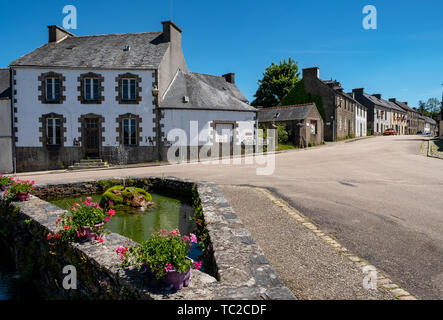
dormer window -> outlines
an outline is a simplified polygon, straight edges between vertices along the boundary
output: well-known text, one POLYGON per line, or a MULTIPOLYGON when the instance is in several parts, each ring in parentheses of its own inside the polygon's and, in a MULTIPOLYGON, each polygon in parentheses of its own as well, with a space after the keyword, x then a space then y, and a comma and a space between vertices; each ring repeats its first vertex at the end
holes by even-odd
POLYGON ((67 98, 63 94, 64 90, 63 83, 65 81, 65 77, 61 74, 53 72, 50 72, 42 74, 37 78, 40 82, 40 86, 37 88, 40 92, 40 96, 38 98, 42 103, 47 104, 61 104, 67 98))
POLYGON ((79 84, 78 90, 80 94, 77 99, 83 104, 101 104, 102 101, 104 101, 103 91, 104 91, 103 83, 104 79, 102 75, 90 72, 85 74, 81 74, 78 78, 79 84))
POLYGON ((116 79, 117 85, 116 90, 118 94, 115 99, 121 104, 138 104, 142 100, 141 93, 142 90, 141 85, 141 78, 135 74, 127 73, 125 74, 120 74, 116 79))

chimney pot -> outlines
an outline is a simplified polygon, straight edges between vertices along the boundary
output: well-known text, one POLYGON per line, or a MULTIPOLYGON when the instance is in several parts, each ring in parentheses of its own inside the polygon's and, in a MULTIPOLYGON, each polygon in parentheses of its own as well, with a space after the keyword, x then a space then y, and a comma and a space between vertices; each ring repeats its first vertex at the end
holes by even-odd
POLYGON ((381 99, 381 94, 373 94, 373 96, 377 98, 377 99, 381 99))
POLYGON ((181 36, 182 30, 176 25, 171 21, 167 21, 163 21, 162 23, 163 27, 163 41, 166 42, 178 42, 177 45, 178 43, 181 47, 181 36))

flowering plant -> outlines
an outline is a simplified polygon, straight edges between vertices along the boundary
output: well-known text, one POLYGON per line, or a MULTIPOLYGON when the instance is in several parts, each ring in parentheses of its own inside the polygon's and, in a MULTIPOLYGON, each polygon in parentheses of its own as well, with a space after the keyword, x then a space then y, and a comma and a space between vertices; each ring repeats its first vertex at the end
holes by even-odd
POLYGON ((36 181, 14 179, 11 176, 10 181, 10 185, 6 192, 8 198, 13 199, 11 198, 16 198, 18 194, 22 193, 23 194, 31 193, 36 187, 34 186, 35 182, 36 181))
POLYGON ((154 273, 157 279, 163 278, 170 272, 174 272, 184 273, 188 272, 190 268, 201 269, 201 262, 195 262, 187 257, 190 247, 198 241, 194 233, 189 236, 181 236, 179 231, 176 229, 168 233, 165 229, 153 234, 152 238, 142 243, 129 247, 119 247, 116 251, 120 256, 123 266, 136 265, 140 270, 143 266, 154 273))
POLYGON ((13 183, 11 182, 15 179, 13 177, 9 177, 5 176, 4 175, 0 173, 0 187, 8 187, 13 183))
MULTIPOLYGON (((62 228, 59 232, 53 235, 50 232, 47 236, 47 240, 49 241, 53 239, 69 240, 74 241, 80 241, 87 237, 89 231, 93 232, 97 235, 99 235, 103 232, 104 224, 109 221, 115 214, 115 210, 109 209, 106 213, 98 204, 93 202, 91 197, 87 197, 81 204, 76 202, 72 206, 69 212, 62 215, 56 222, 57 225, 61 224, 62 228)), ((97 238, 98 242, 103 242, 102 238, 99 236, 97 238)))

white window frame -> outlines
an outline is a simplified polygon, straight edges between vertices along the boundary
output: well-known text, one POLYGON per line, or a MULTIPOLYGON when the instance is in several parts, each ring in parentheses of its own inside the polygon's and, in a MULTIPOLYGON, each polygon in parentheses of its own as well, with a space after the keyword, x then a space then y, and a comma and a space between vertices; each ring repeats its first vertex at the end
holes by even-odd
POLYGON ((60 145, 61 143, 61 131, 62 129, 61 124, 62 119, 60 118, 46 118, 46 129, 47 145, 60 145), (57 135, 56 137, 57 132, 56 127, 57 129, 56 120, 59 120, 60 136, 60 142, 59 144, 55 143, 57 142, 57 135), (52 138, 50 138, 49 131, 49 125, 50 121, 52 125, 52 138), (49 140, 51 139, 52 141, 49 140))
POLYGON ((85 78, 84 81, 84 95, 85 93, 84 99, 87 101, 94 101, 98 100, 99 96, 99 82, 97 78, 85 78), (90 96, 88 100, 87 96, 87 87, 88 81, 90 86, 89 90, 89 94, 90 96), (96 95, 95 97, 94 95, 94 88, 97 88, 96 95), (97 86, 94 86, 94 82, 96 81, 97 82, 97 86))
POLYGON ((136 100, 137 90, 137 84, 136 82, 137 80, 133 78, 123 78, 122 81, 122 100, 125 101, 134 101, 136 100), (126 99, 125 100, 124 88, 125 86, 125 82, 127 82, 127 86, 128 90, 126 99), (131 89, 131 85, 133 82, 133 92, 132 91, 131 89), (132 92, 133 93, 133 97, 131 94, 132 92))
MULTIPOLYGON (((53 77, 49 77, 45 79, 45 92, 46 100, 49 101, 57 101, 55 91, 56 83, 55 85, 55 80, 59 78, 53 77), (51 85, 51 91, 52 95, 50 97, 48 90, 48 85, 51 85), (50 84, 49 82, 50 80, 50 84)), ((60 81, 60 79, 58 84, 59 88, 59 97, 61 93, 60 81)))
POLYGON ((122 140, 123 145, 129 146, 133 146, 137 145, 137 119, 135 118, 123 118, 122 121, 122 140), (128 121, 128 144, 125 144, 125 121, 128 121), (130 129, 134 129, 135 133, 135 137, 133 139, 131 133, 133 131, 130 129), (135 139, 134 140, 134 141, 131 140, 135 139))

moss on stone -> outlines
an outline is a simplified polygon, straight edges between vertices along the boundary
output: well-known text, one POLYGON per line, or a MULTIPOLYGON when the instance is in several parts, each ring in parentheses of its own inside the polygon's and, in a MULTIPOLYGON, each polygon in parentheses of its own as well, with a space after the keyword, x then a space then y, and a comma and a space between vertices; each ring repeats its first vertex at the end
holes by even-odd
POLYGON ((115 205, 131 205, 127 199, 129 195, 134 194, 141 196, 148 202, 152 202, 152 195, 143 189, 134 187, 114 186, 105 191, 100 202, 101 207, 106 207, 111 200, 115 205), (120 192, 115 192, 114 190, 118 190, 120 192))

